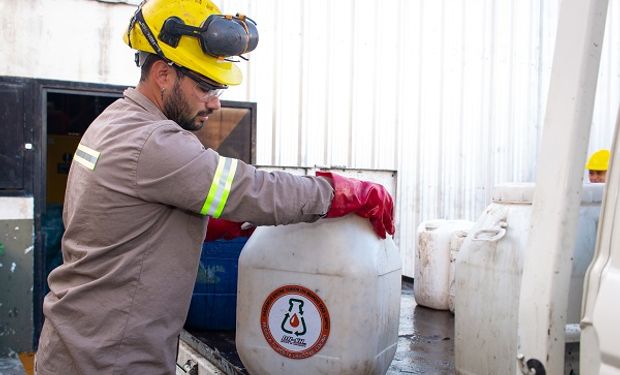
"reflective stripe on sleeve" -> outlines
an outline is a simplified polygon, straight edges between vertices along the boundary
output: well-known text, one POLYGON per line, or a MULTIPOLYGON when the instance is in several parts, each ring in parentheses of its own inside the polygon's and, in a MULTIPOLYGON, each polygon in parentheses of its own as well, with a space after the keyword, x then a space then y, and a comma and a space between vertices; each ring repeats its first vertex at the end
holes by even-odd
POLYGON ((80 143, 78 146, 73 158, 73 159, 89 169, 94 170, 98 159, 100 155, 100 152, 94 150, 88 147, 83 145, 80 143))
POLYGON ((206 199, 201 211, 201 215, 207 215, 216 218, 220 217, 229 196, 237 165, 237 159, 228 158, 220 156, 215 174, 206 199))

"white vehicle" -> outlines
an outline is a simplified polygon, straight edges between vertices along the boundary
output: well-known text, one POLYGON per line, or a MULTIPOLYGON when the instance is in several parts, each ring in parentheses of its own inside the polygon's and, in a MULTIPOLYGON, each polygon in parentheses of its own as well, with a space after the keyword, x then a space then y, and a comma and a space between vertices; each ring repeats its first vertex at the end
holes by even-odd
POLYGON ((580 374, 620 374, 620 324, 618 324, 618 313, 620 309, 620 303, 617 296, 620 285, 620 234, 613 229, 620 221, 620 169, 618 169, 620 158, 618 152, 620 120, 616 125, 616 132, 613 149, 611 164, 616 165, 615 169, 611 168, 607 176, 606 194, 603 203, 603 210, 599 224, 596 252, 587 274, 584 286, 584 303, 582 308, 581 333, 580 374))
MULTIPOLYGON (((599 47, 603 39, 608 4, 607 0, 566 0, 561 4, 557 38, 542 142, 537 167, 539 171, 551 171, 537 175, 530 234, 523 270, 519 310, 518 347, 519 374, 559 374, 563 372, 566 335, 566 312, 572 258, 568 255, 575 241, 582 182, 582 165, 585 165, 601 52, 599 47)), ((617 316, 620 309, 617 298, 611 293, 614 281, 618 284, 618 270, 613 258, 618 258, 619 252, 614 246, 613 223, 617 205, 618 175, 611 172, 602 206, 602 219, 599 224, 595 258, 586 276, 581 325, 582 330, 580 374, 620 374, 620 352, 618 323, 610 317, 617 316)))

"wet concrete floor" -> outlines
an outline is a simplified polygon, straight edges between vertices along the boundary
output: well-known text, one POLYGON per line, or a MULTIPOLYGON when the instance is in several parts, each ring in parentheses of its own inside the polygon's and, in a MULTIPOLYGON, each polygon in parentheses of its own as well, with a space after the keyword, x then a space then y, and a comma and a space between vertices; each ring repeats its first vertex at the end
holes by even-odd
POLYGON ((388 375, 405 374, 428 374, 433 375, 454 374, 454 316, 448 311, 439 311, 417 305, 413 295, 413 286, 411 282, 404 281, 402 290, 400 323, 399 328, 399 340, 395 357, 387 373, 388 375))

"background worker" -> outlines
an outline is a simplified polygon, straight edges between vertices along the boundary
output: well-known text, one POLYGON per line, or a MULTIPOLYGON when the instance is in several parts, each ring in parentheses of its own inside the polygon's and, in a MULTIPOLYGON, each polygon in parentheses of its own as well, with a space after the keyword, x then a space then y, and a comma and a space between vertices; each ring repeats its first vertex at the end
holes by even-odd
POLYGON ((586 165, 586 169, 588 170, 589 181, 592 183, 606 183, 606 177, 609 161, 610 155, 610 151, 606 149, 600 149, 592 154, 589 159, 586 165))
POLYGON ((69 173, 63 217, 66 230, 62 242, 63 264, 49 274, 50 293, 44 299, 45 320, 36 357, 36 374, 174 374, 177 339, 187 314, 209 217, 220 218, 218 227, 222 234, 243 234, 239 222, 249 222, 255 225, 272 225, 314 221, 324 217, 336 217, 352 213, 368 218, 379 237, 394 233, 392 199, 382 186, 329 173, 319 173, 319 177, 302 177, 280 172, 266 173, 235 159, 226 158, 203 146, 192 132, 205 125, 211 112, 220 108, 218 96, 222 89, 241 83, 240 70, 227 58, 249 52, 257 45, 258 37, 254 23, 243 17, 222 17, 218 8, 208 0, 149 0, 142 5, 131 20, 125 40, 128 45, 140 52, 137 60, 141 67, 141 77, 136 89, 129 88, 92 123, 82 137, 69 173))

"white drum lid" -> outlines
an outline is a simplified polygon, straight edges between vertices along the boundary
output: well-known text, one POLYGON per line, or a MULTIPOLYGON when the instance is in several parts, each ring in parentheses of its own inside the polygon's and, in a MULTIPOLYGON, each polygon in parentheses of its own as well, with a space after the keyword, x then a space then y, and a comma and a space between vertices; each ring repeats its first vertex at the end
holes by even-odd
MULTIPOLYGON (((515 204, 532 204, 535 188, 535 184, 530 182, 523 182, 521 183, 509 183, 497 185, 493 188, 492 200, 494 203, 515 204)), ((588 183, 583 185, 581 204, 587 204, 600 203, 602 200, 604 188, 605 184, 597 183, 596 184, 588 183)))

